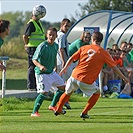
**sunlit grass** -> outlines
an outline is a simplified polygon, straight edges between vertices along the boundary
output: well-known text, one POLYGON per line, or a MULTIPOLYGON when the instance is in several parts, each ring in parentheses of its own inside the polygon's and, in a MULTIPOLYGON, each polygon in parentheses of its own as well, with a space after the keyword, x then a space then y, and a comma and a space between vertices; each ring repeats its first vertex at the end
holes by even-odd
MULTIPOLYGON (((28 65, 28 61, 24 59, 19 59, 9 58, 9 60, 5 63, 7 63, 6 78, 6 89, 11 90, 23 90, 27 89, 27 75, 28 65)), ((0 79, 2 79, 2 72, 0 72, 0 79)), ((0 82, 0 88, 2 88, 2 82, 0 82)))
MULTIPOLYGON (((53 112, 49 111, 48 107, 51 101, 47 100, 44 101, 40 109, 41 117, 37 118, 32 118, 30 115, 32 111, 35 99, 17 99, 12 97, 8 98, 0 99, 0 133, 133 133, 133 99, 118 99, 100 98, 96 105, 89 113, 90 115, 90 119, 84 121, 79 117, 89 97, 82 97, 81 93, 80 95, 73 94, 70 100, 72 110, 67 110, 67 113, 63 116, 64 115, 58 116, 54 116, 53 112)), ((10 58, 10 59, 7 63, 6 82, 7 80, 7 89, 26 89, 27 69, 27 60, 17 59, 10 58)), ((0 86, 1 88, 1 83, 0 86)))
POLYGON ((29 115, 31 114, 33 107, 34 103, 34 99, 30 100, 26 99, 19 99, 13 98, 5 99, 1 100, 0 105, 4 105, 0 107, 0 116, 1 128, 0 133, 13 133, 45 133, 43 132, 50 133, 83 133, 132 133, 133 131, 133 121, 132 117, 133 109, 132 111, 133 105, 133 100, 131 99, 118 99, 100 98, 96 105, 89 113, 90 115, 90 119, 84 121, 79 117, 81 112, 83 109, 88 99, 88 97, 83 97, 75 94, 71 97, 70 101, 72 109, 67 111, 66 115, 56 116, 52 112, 48 110, 48 107, 51 101, 47 100, 44 101, 40 109, 40 111, 41 117, 37 118, 34 118, 29 115))
POLYGON ((13 39, 9 42, 6 44, 2 45, 2 47, 0 49, 0 56, 7 56, 11 58, 23 59, 27 59, 27 54, 24 48, 24 44, 21 43, 19 39, 20 38, 15 38, 13 39))

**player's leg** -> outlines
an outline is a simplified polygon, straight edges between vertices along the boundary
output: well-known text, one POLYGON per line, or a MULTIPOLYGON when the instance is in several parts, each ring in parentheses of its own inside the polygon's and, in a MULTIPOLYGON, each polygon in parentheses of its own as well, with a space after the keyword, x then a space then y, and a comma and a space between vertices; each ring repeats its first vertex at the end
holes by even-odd
POLYGON ((39 93, 39 94, 36 99, 35 101, 33 110, 31 116, 40 116, 40 114, 38 114, 38 112, 43 102, 46 98, 47 96, 47 94, 51 86, 50 78, 49 78, 47 74, 43 74, 39 75, 36 74, 35 76, 36 76, 37 89, 37 93, 39 93), (49 80, 49 82, 46 81, 49 80))
MULTIPOLYGON (((62 77, 65 82, 66 84, 67 82, 67 81, 70 77, 74 67, 75 67, 73 64, 73 62, 67 69, 66 73, 62 75, 62 77)), ((70 102, 68 101, 66 101, 64 105, 67 109, 71 109, 70 102)))
POLYGON ((67 109, 71 109, 70 102, 68 101, 70 100, 66 101, 64 105, 67 109))
POLYGON ((78 90, 78 86, 77 86, 75 82, 74 84, 74 81, 75 79, 71 77, 70 77, 67 82, 66 86, 65 91, 60 98, 59 102, 58 103, 57 109, 55 113, 55 115, 60 115, 58 114, 62 113, 62 108, 64 104, 68 101, 69 101, 71 95, 77 88, 78 90))
POLYGON ((33 110, 31 116, 40 116, 40 113, 39 115, 38 111, 40 108, 40 107, 42 104, 44 100, 45 98, 46 100, 46 95, 42 93, 40 93, 37 97, 35 101, 33 110))
POLYGON ((88 114, 87 116, 89 110, 91 110, 96 103, 100 96, 100 91, 97 85, 96 84, 96 83, 91 84, 93 85, 88 85, 88 87, 87 88, 82 86, 81 85, 81 89, 86 95, 90 96, 91 94, 91 96, 88 101, 86 105, 81 114, 81 118, 89 118, 88 114))
POLYGON ((54 95, 53 99, 49 107, 50 110, 55 111, 56 109, 56 105, 59 100, 60 96, 64 93, 65 88, 65 84, 62 78, 56 73, 54 73, 54 79, 53 77, 54 81, 52 85, 52 86, 57 87, 57 89, 58 89, 54 95))
MULTIPOLYGON (((84 114, 84 115, 88 114, 88 111, 92 109, 92 108, 96 103, 100 96, 100 92, 99 94, 93 94, 88 101, 88 102, 85 107, 83 111, 82 110, 82 115, 84 114)), ((82 117, 82 116, 81 116, 81 117, 82 117)))
POLYGON ((64 92, 63 90, 58 89, 54 95, 54 96, 51 103, 49 107, 49 110, 55 111, 56 109, 56 105, 59 100, 59 99, 64 92))

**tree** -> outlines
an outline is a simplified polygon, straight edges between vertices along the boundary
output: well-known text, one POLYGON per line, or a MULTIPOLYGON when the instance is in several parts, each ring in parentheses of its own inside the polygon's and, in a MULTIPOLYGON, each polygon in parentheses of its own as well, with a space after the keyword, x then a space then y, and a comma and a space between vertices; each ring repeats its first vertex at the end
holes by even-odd
MULTIPOLYGON (((79 3, 78 6, 80 7, 81 11, 80 13, 76 11, 76 18, 80 19, 81 18, 92 12, 98 11, 101 10, 110 10, 121 11, 132 12, 132 0, 88 0, 88 2, 84 4, 83 3, 79 3)), ((77 20, 72 16, 71 15, 72 19, 73 20, 77 20)))
MULTIPOLYGON (((18 11, 14 12, 8 12, 1 14, 1 19, 8 19, 10 22, 10 27, 11 31, 9 36, 5 38, 5 42, 6 44, 9 40, 12 41, 13 39, 13 42, 15 37, 15 43, 16 41, 17 43, 16 38, 18 38, 19 43, 23 43, 22 36, 24 34, 24 30, 28 21, 30 20, 31 16, 31 12, 27 11, 25 12, 18 11)), ((45 21, 42 19, 41 19, 43 27, 44 27, 45 31, 46 34, 47 29, 52 26, 55 26, 58 30, 60 26, 60 23, 55 23, 51 24, 50 22, 45 21)))
POLYGON ((5 38, 5 42, 8 42, 6 41, 13 39, 11 38, 18 37, 20 35, 20 31, 23 27, 24 23, 23 25, 23 16, 22 12, 18 12, 18 11, 14 13, 13 12, 3 13, 1 16, 2 19, 8 19, 10 22, 10 27, 11 31, 9 36, 5 38))

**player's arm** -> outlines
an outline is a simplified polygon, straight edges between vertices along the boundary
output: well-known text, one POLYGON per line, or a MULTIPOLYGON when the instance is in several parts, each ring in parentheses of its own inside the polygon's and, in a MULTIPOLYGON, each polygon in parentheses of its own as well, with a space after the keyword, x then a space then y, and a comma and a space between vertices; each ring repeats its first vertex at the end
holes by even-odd
POLYGON ((109 67, 110 65, 110 69, 111 67, 115 73, 121 78, 126 82, 124 83, 130 83, 128 78, 124 76, 117 66, 116 62, 115 62, 109 54, 105 51, 105 53, 104 58, 105 56, 104 60, 105 58, 105 62, 109 67))
POLYGON ((36 60, 32 60, 35 65, 42 71, 48 70, 36 60))
POLYGON ((65 74, 67 69, 71 64, 73 62, 79 60, 80 54, 80 50, 82 49, 80 49, 72 55, 67 61, 63 69, 61 70, 59 74, 62 75, 64 72, 65 74))
POLYGON ((112 68, 115 73, 125 81, 125 83, 130 83, 129 79, 123 75, 119 69, 118 70, 117 66, 115 66, 112 68))
POLYGON ((74 60, 72 57, 72 55, 67 61, 64 67, 60 72, 59 75, 63 75, 61 74, 66 73, 67 69, 74 60))
POLYGON ((65 56, 64 58, 65 54, 66 40, 65 35, 61 35, 59 38, 59 44, 58 42, 59 48, 59 53, 61 58, 62 64, 62 69, 65 65, 66 61, 65 60, 65 56))
POLYGON ((60 48, 60 50, 59 50, 62 63, 62 67, 66 66, 65 65, 65 60, 64 55, 65 51, 64 48, 60 48))

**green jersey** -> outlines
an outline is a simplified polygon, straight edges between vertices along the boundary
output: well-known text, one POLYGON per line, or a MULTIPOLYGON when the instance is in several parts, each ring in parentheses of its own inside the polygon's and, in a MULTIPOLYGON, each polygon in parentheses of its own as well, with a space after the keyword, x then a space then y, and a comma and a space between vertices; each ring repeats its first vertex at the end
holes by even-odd
POLYGON ((55 41, 53 45, 51 45, 46 41, 45 41, 41 43, 37 48, 33 56, 32 60, 36 60, 48 70, 42 72, 36 65, 35 69, 35 73, 38 74, 44 74, 42 73, 48 74, 52 73, 54 68, 55 68, 56 64, 56 57, 58 49, 58 44, 55 43, 55 41))
POLYGON ((130 54, 132 63, 133 63, 133 49, 128 53, 130 54))
POLYGON ((80 47, 85 45, 82 40, 78 39, 76 40, 72 43, 69 45, 69 56, 72 56, 77 50, 78 52, 78 50, 80 47))
POLYGON ((0 48, 4 42, 4 41, 0 36, 0 48))
MULTIPOLYGON (((126 57, 128 62, 131 63, 131 56, 128 52, 126 55, 126 57)), ((128 65, 124 60, 124 67, 128 66, 128 65)))

